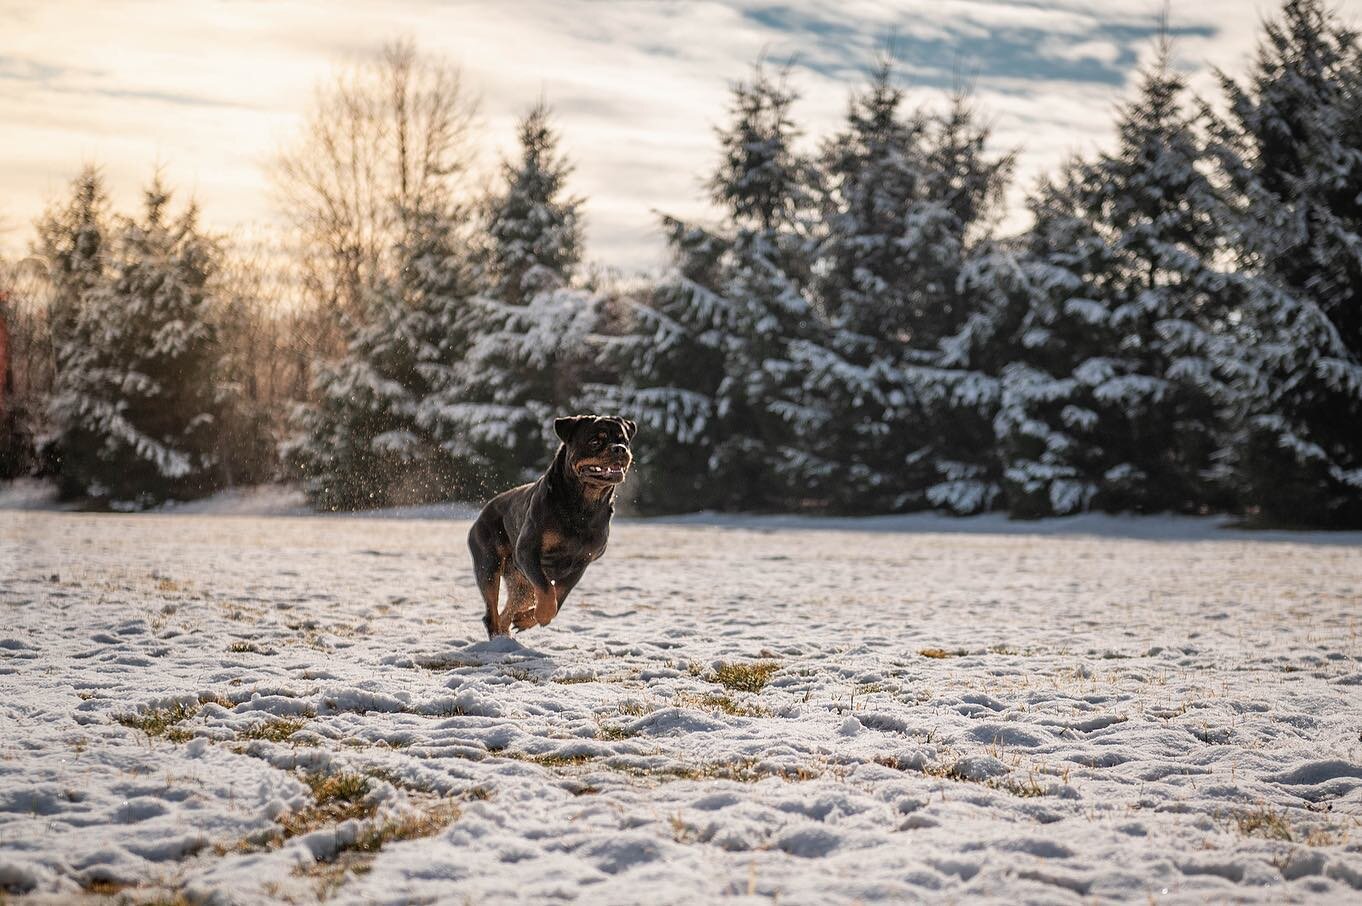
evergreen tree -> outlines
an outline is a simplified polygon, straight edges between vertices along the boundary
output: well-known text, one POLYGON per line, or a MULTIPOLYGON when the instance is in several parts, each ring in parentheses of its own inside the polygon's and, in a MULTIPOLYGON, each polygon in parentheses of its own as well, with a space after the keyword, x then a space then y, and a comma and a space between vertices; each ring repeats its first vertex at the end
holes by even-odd
POLYGON ((58 373, 63 370, 63 351, 76 349, 70 342, 80 313, 91 294, 106 283, 106 259, 110 254, 111 217, 103 178, 97 168, 87 165, 72 183, 70 199, 63 205, 50 208, 36 224, 37 240, 33 248, 34 255, 46 263, 51 287, 49 326, 53 347, 57 352, 55 367, 58 373))
POLYGON ((1192 511, 1225 501, 1215 493, 1217 454, 1234 401, 1216 334, 1233 318, 1241 281, 1220 269, 1219 198, 1203 169, 1204 153, 1194 117, 1182 106, 1183 79, 1170 68, 1166 42, 1157 63, 1145 71, 1138 98, 1121 112, 1117 150, 1090 162, 1073 162, 1055 181, 1044 183, 1031 203, 1036 222, 1029 236, 1020 286, 1028 306, 1019 328, 1019 358, 1004 368, 997 428, 1007 470, 1009 505, 1016 516, 1062 514, 1089 508, 1192 511))
POLYGON ((798 416, 784 401, 799 380, 790 345, 817 329, 807 287, 810 281, 808 167, 792 148, 798 133, 789 113, 796 94, 758 66, 751 79, 733 86, 730 123, 718 131, 721 159, 708 184, 711 198, 726 214, 720 228, 704 229, 668 218, 664 222, 675 268, 635 310, 634 334, 609 344, 624 386, 595 397, 616 403, 650 433, 646 460, 639 465, 664 487, 643 503, 665 509, 713 507, 742 510, 769 509, 789 500, 798 416))
POLYGON ((1250 401, 1239 468, 1249 503, 1271 521, 1362 527, 1362 354, 1362 62, 1357 34, 1337 21, 1321 0, 1288 0, 1280 20, 1269 24, 1246 84, 1221 76, 1230 112, 1215 128, 1217 162, 1235 194, 1239 215, 1232 219, 1239 268, 1257 278, 1239 324, 1240 341, 1257 351, 1258 380, 1242 382, 1250 401))
POLYGON ((447 447, 460 455, 488 489, 526 479, 543 470, 545 453, 557 442, 550 431, 554 416, 565 411, 577 394, 586 360, 586 340, 595 327, 600 305, 593 293, 568 286, 581 251, 580 198, 563 196, 571 166, 558 150, 558 136, 550 126, 548 108, 541 103, 520 122, 520 155, 504 164, 504 189, 490 202, 481 280, 484 294, 467 304, 456 328, 468 344, 467 354, 425 408, 442 423, 447 447))
POLYGON ((750 80, 733 86, 729 126, 719 129, 720 163, 708 184, 711 199, 726 215, 728 239, 717 268, 717 282, 694 298, 704 331, 716 324, 724 373, 715 390, 710 472, 721 508, 757 510, 804 503, 790 495, 801 487, 799 432, 804 415, 787 391, 802 379, 791 353, 793 343, 818 338, 818 325, 810 298, 812 237, 809 163, 793 149, 800 132, 790 114, 797 97, 782 75, 776 79, 758 65, 750 80))
POLYGON ((177 218, 169 217, 169 194, 157 181, 146 193, 144 218, 120 223, 109 252, 97 251, 98 181, 87 172, 78 182, 66 233, 59 228, 60 217, 45 224, 43 241, 57 267, 59 286, 66 285, 75 308, 59 313, 63 324, 57 342, 59 369, 49 407, 59 453, 58 474, 63 491, 116 505, 139 506, 211 491, 219 479, 212 454, 217 417, 224 401, 213 372, 219 355, 210 309, 209 283, 218 265, 218 246, 199 231, 193 205, 177 218))
POLYGON ((396 250, 398 273, 382 279, 369 295, 362 322, 348 324, 345 357, 318 369, 314 381, 317 404, 299 407, 294 416, 299 433, 285 445, 285 458, 302 479, 312 504, 324 509, 358 509, 440 500, 469 491, 470 467, 453 448, 448 421, 430 402, 447 385, 468 344, 456 326, 473 292, 471 272, 460 234, 462 213, 450 205, 428 205, 398 212, 406 227, 396 250))
POLYGON ((729 245, 721 236, 666 217, 663 222, 673 259, 671 270, 647 289, 643 299, 630 299, 621 328, 615 335, 595 338, 600 347, 599 360, 611 381, 587 383, 574 409, 626 413, 639 422, 649 441, 636 446, 634 471, 640 477, 627 488, 635 505, 646 512, 682 512, 718 506, 721 494, 710 476, 709 460, 714 439, 715 397, 725 373, 721 339, 727 327, 728 302, 707 288, 718 284, 718 266, 729 245))
POLYGON ((987 154, 988 130, 978 125, 964 95, 957 95, 945 116, 902 110, 903 92, 893 84, 891 67, 886 62, 875 72, 868 89, 852 100, 844 130, 825 144, 821 160, 820 205, 826 230, 818 251, 816 294, 827 320, 821 338, 792 346, 803 379, 787 409, 802 414, 802 482, 836 507, 852 512, 943 505, 972 510, 988 505, 995 494, 966 493, 961 483, 970 471, 951 461, 961 415, 950 406, 964 401, 953 388, 977 383, 956 368, 941 346, 971 313, 975 301, 962 284, 963 275, 1001 198, 1012 163, 1012 156, 987 154), (949 482, 951 493, 936 487, 949 482))
POLYGON ((540 292, 567 285, 580 258, 582 238, 580 212, 581 198, 563 196, 572 166, 558 151, 559 137, 550 124, 551 111, 542 101, 521 120, 518 131, 520 157, 503 162, 504 191, 490 203, 487 226, 489 243, 484 276, 486 293, 508 304, 525 304, 540 292))

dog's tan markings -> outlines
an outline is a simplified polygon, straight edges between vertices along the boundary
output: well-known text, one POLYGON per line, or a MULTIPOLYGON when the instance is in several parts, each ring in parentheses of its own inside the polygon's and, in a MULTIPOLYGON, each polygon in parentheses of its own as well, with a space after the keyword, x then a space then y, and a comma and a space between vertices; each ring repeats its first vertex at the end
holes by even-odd
POLYGON ((563 536, 557 531, 553 529, 545 529, 541 537, 541 549, 548 550, 559 547, 563 540, 563 536))
POLYGON ((535 617, 539 625, 544 626, 548 625, 556 615, 558 607, 557 596, 553 588, 535 589, 535 617))

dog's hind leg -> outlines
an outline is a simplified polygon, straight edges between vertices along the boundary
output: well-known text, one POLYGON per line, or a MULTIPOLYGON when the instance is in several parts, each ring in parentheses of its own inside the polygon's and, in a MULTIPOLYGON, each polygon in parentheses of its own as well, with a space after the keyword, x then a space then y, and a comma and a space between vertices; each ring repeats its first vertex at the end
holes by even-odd
POLYGON ((494 529, 480 519, 470 530, 469 543, 474 565, 475 580, 484 600, 485 606, 484 624, 490 638, 498 634, 499 626, 498 619, 499 588, 504 570, 506 555, 502 550, 494 529))

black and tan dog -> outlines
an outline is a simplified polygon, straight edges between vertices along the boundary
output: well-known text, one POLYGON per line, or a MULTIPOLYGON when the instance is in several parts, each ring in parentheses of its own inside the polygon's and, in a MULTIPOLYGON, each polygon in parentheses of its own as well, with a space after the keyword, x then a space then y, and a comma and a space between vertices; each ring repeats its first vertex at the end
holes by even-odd
POLYGON ((487 608, 484 621, 490 637, 509 633, 512 623, 519 630, 550 623, 590 563, 604 554, 614 507, 614 490, 625 478, 632 461, 630 443, 638 428, 633 421, 617 417, 582 415, 555 419, 554 430, 562 442, 548 471, 536 481, 508 490, 487 503, 468 534, 476 578, 487 608), (507 593, 506 608, 498 613, 499 584, 504 580, 507 593))

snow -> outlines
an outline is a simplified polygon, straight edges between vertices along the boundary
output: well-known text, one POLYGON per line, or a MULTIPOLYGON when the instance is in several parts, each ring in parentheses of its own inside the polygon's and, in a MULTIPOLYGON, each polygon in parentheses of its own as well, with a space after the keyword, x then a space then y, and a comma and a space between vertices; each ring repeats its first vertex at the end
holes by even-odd
POLYGON ((1036 523, 920 516, 861 519, 713 516, 617 521, 611 545, 550 628, 487 642, 464 548, 467 518, 375 519, 240 515, 250 510, 287 511, 289 497, 260 500, 135 516, 6 510, 0 514, 0 714, 0 886, 64 901, 98 881, 138 896, 179 891, 192 903, 578 902, 896 903, 926 898, 976 902, 1354 902, 1362 889, 1362 668, 1357 605, 1362 589, 1362 534, 1252 533, 1197 519, 1082 516, 1036 523), (256 845, 314 804, 307 775, 360 775, 363 813, 307 827, 280 845, 256 845), (724 687, 716 670, 730 664, 774 664, 759 692, 724 687), (425 832, 360 851, 376 827, 437 814, 425 832), (183 719, 157 737, 122 723, 178 708, 183 719), (261 731, 292 720, 278 741, 261 731))

